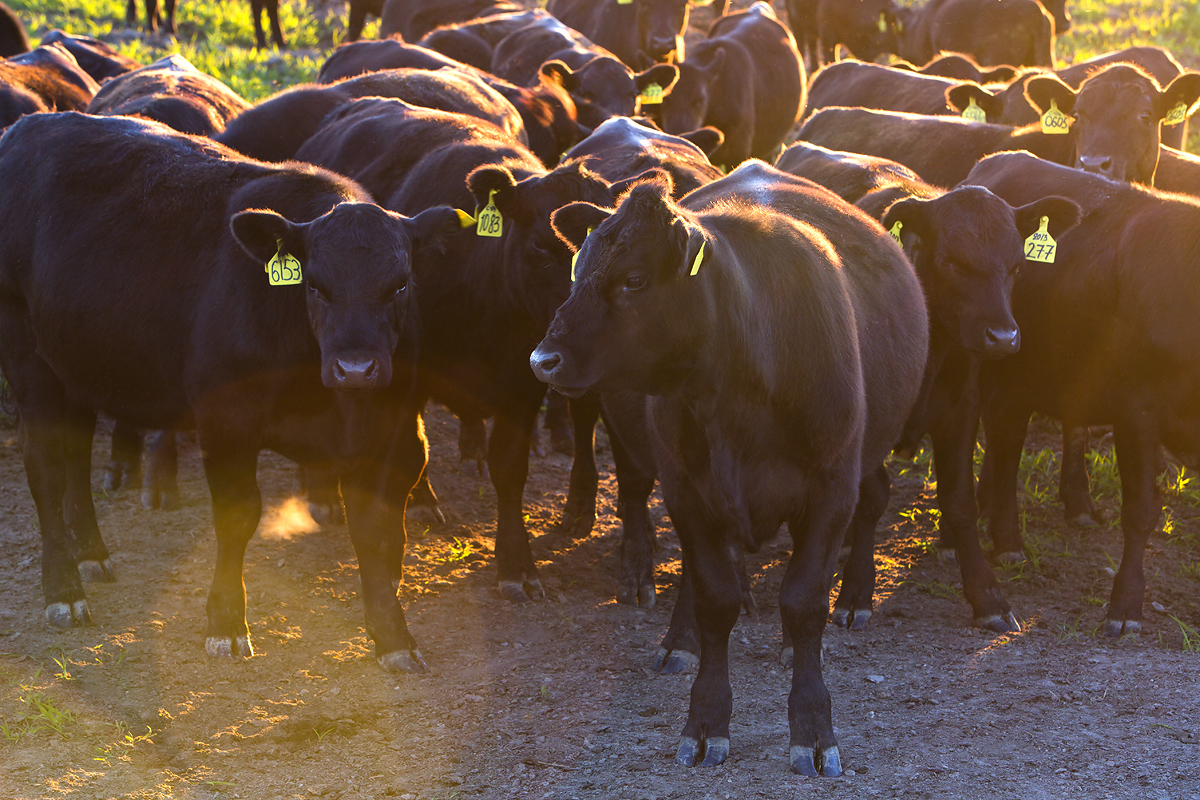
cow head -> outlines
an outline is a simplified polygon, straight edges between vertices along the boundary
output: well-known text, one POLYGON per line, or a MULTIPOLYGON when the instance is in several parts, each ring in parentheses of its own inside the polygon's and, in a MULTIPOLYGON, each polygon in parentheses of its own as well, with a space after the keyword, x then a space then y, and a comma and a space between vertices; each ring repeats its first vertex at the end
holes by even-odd
POLYGON ((617 59, 605 56, 596 58, 577 70, 573 70, 562 61, 554 60, 544 63, 540 69, 541 83, 561 85, 571 96, 577 109, 579 124, 593 130, 609 118, 636 115, 639 109, 639 94, 652 83, 657 83, 667 95, 678 79, 678 70, 674 65, 664 64, 656 65, 640 73, 634 73, 617 59))
POLYGON ((1015 209, 986 189, 978 186, 963 186, 935 198, 906 198, 893 204, 883 216, 883 226, 890 229, 900 221, 902 243, 922 282, 932 320, 966 349, 988 359, 1014 354, 1020 349, 1020 331, 1012 315, 1011 296, 1016 270, 1025 263, 1024 240, 1038 230, 1041 217, 1049 217, 1050 234, 1056 237, 1077 223, 1081 209, 1072 201, 1059 197, 1049 197, 1015 209))
MULTIPOLYGON (((260 269, 278 255, 296 259, 303 281, 295 286, 272 286, 271 291, 304 292, 309 320, 320 350, 322 383, 328 388, 340 390, 383 389, 391 383, 393 355, 401 339, 415 337, 412 260, 415 249, 424 246, 437 247, 444 238, 461 227, 455 210, 444 207, 432 208, 410 219, 368 203, 344 202, 310 223, 294 223, 271 210, 257 209, 235 213, 230 222, 235 239, 260 269)), ((268 275, 259 274, 254 280, 268 281, 268 275)))
POLYGON ((571 251, 556 235, 549 220, 555 210, 569 203, 581 201, 607 206, 612 203, 612 191, 608 183, 591 172, 580 161, 571 161, 543 175, 534 175, 518 182, 509 170, 502 166, 481 166, 467 176, 467 185, 482 210, 491 200, 503 217, 503 232, 498 245, 503 249, 503 276, 499 284, 513 306, 525 309, 532 318, 546 323, 569 293, 571 251))
POLYGON ((1053 75, 1036 75, 1026 82, 1025 93, 1030 103, 1042 112, 1049 108, 1052 100, 1066 114, 1075 118, 1070 134, 1075 138, 1076 167, 1116 180, 1152 185, 1157 164, 1160 144, 1160 124, 1180 105, 1189 113, 1200 97, 1200 73, 1182 73, 1164 89, 1140 68, 1130 64, 1116 64, 1096 73, 1085 81, 1077 92, 1053 75))
POLYGON ((711 4, 713 0, 633 0, 636 10, 637 39, 641 63, 636 66, 645 67, 656 63, 681 61, 684 56, 684 33, 687 29, 690 11, 693 6, 703 6, 711 4))
POLYGON ((679 78, 670 95, 665 98, 659 113, 665 131, 676 135, 698 129, 704 125, 711 99, 721 77, 726 61, 726 49, 719 45, 702 43, 688 61, 679 64, 679 78))
POLYGON ((1060 36, 1068 32, 1071 28, 1072 18, 1067 8, 1067 0, 1041 0, 1043 6, 1052 16, 1054 20, 1055 35, 1060 36))
POLYGON ((712 244, 693 216, 672 202, 670 180, 663 173, 633 186, 615 212, 592 204, 575 203, 556 211, 552 219, 556 231, 578 254, 570 296, 558 310, 548 333, 529 359, 536 377, 572 397, 590 390, 631 390, 653 394, 669 390, 690 372, 693 358, 705 336, 703 320, 685 316, 681 310, 698 305, 692 296, 700 290, 696 276, 714 256, 712 244))
POLYGON ((580 139, 585 138, 589 129, 584 129, 578 122, 576 105, 569 93, 557 82, 543 77, 539 85, 531 89, 515 88, 501 93, 518 109, 524 121, 530 149, 547 168, 553 168, 568 149, 580 139))

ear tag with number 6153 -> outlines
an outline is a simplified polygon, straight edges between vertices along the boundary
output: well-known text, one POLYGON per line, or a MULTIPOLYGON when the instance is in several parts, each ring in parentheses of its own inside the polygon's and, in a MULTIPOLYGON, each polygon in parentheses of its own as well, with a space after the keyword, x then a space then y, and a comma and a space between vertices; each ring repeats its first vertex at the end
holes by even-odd
POLYGON ((986 113, 981 107, 977 105, 975 98, 971 96, 967 108, 962 111, 961 116, 965 119, 971 122, 982 123, 986 123, 986 113))
POLYGON ((265 270, 268 274, 270 285, 274 286, 293 285, 301 283, 303 279, 301 265, 298 259, 283 250, 282 242, 277 242, 278 249, 276 254, 266 263, 265 270))
POLYGON ((1050 104, 1050 108, 1041 116, 1041 129, 1044 134, 1068 134, 1070 126, 1070 118, 1057 108, 1056 100, 1051 99, 1050 104))
POLYGON ((1027 260, 1045 263, 1055 263, 1056 242, 1048 231, 1048 216, 1041 216, 1039 229, 1025 240, 1025 256, 1027 260))
POLYGON ((477 236, 495 238, 502 236, 503 224, 502 215, 496 207, 494 201, 494 196, 498 190, 490 190, 487 206, 479 213, 477 223, 477 236))

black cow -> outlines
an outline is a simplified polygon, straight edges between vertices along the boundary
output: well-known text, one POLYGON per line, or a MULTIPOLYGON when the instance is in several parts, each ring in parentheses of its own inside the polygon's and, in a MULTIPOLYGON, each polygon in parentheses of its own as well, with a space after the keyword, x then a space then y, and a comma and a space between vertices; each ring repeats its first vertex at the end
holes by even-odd
MULTIPOLYGON (((921 395, 906 425, 906 435, 932 433, 935 465, 939 477, 937 497, 941 512, 941 548, 957 554, 966 589, 996 599, 1003 612, 975 620, 979 626, 999 631, 1020 629, 992 576, 975 532, 976 514, 965 517, 955 513, 967 505, 974 509, 974 481, 959 482, 960 477, 973 475, 974 434, 979 425, 978 360, 1008 356, 1020 350, 1021 335, 1011 312, 1011 294, 1016 270, 1025 263, 1025 243, 1047 217, 1051 235, 1057 238, 1076 223, 1081 211, 1073 201, 1052 196, 1015 208, 982 187, 965 185, 946 192, 903 175, 898 164, 891 172, 879 169, 878 160, 803 147, 804 158, 791 159, 796 175, 850 189, 852 197, 865 182, 873 184, 872 190, 858 197, 856 205, 896 233, 921 280, 930 320, 930 344, 921 395)), ((847 538, 852 547, 833 615, 834 623, 860 631, 870 619, 875 582, 873 547, 875 526, 886 505, 886 492, 864 493, 847 538)), ((973 607, 985 605, 969 594, 973 607)))
POLYGON ((81 68, 91 76, 97 83, 101 83, 106 79, 140 68, 142 64, 119 53, 106 43, 90 37, 73 35, 54 28, 42 37, 41 44, 58 43, 73 55, 81 68))
POLYGON ((610 185, 573 160, 548 173, 533 154, 491 125, 458 115, 407 106, 398 101, 366 97, 338 110, 299 151, 296 157, 334 169, 361 182, 385 207, 407 214, 441 203, 479 211, 480 225, 500 219, 499 236, 480 236, 477 224, 449 240, 443 261, 416 276, 422 335, 416 398, 421 405, 428 396, 445 404, 464 421, 496 417, 486 451, 489 474, 497 493, 496 559, 500 592, 515 603, 544 595, 534 564, 521 508, 532 434, 546 389, 528 370, 529 354, 547 328, 552 314, 569 291, 570 253, 550 228, 550 213, 575 199, 607 205, 613 201, 610 185), (403 141, 404 148, 377 148, 378 141, 403 141))
POLYGON ((5 3, 0 3, 0 58, 6 58, 30 51, 30 44, 23 25, 15 13, 5 3))
POLYGON ((953 186, 962 181, 980 158, 993 152, 1026 149, 1046 159, 1065 164, 1074 163, 1072 136, 1044 134, 1038 124, 1021 128, 971 122, 955 117, 921 115, 853 108, 832 107, 823 109, 809 118, 800 131, 798 138, 827 148, 882 157, 901 163, 916 172, 924 181, 937 186, 953 186))
POLYGON ((943 52, 922 66, 918 67, 905 61, 900 60, 889 65, 894 68, 930 76, 983 83, 1010 82, 1017 76, 1017 69, 1007 65, 984 68, 968 55, 963 53, 943 52))
POLYGON ((852 204, 868 194, 877 190, 897 186, 911 186, 915 190, 921 183, 919 176, 907 167, 885 158, 835 151, 803 141, 797 141, 786 149, 775 164, 779 170, 811 180, 828 189, 852 204))
POLYGON ((902 8, 897 10, 899 55, 913 63, 925 64, 942 50, 968 54, 981 65, 1039 66, 1049 68, 1055 67, 1055 17, 1037 0, 931 0, 920 8, 902 8))
POLYGON ((552 17, 546 17, 512 33, 496 46, 491 67, 492 74, 520 86, 535 86, 542 82, 557 82, 570 94, 576 106, 579 123, 591 129, 614 116, 633 116, 639 112, 639 95, 651 85, 658 85, 660 96, 668 96, 678 77, 675 65, 660 64, 636 74, 613 55, 552 17))
POLYGON ((43 583, 50 622, 66 627, 91 620, 79 572, 112 578, 91 501, 88 464, 96 410, 144 427, 167 428, 194 420, 204 457, 218 541, 217 567, 208 602, 207 652, 215 656, 251 655, 241 571, 245 548, 260 519, 261 502, 255 476, 258 453, 265 447, 339 474, 362 580, 367 629, 381 664, 390 671, 420 670, 424 664, 406 625, 391 580, 399 579, 404 547, 403 498, 409 487, 394 484, 413 467, 397 463, 423 447, 422 435, 402 406, 411 387, 416 335, 412 282, 416 254, 459 226, 454 210, 440 207, 411 220, 378 208, 354 182, 306 165, 270 166, 246 160, 206 139, 181 135, 157 123, 61 113, 23 119, 0 140, 0 182, 24 191, 0 195, 0 287, 12 301, 0 307, 0 364, 14 391, 20 414, 25 463, 43 537, 43 583), (81 262, 89 265, 87 287, 74 280, 81 262))
POLYGON ((233 119, 217 140, 247 156, 265 161, 280 162, 292 159, 302 144, 321 127, 322 121, 331 112, 360 97, 376 96, 402 99, 415 105, 472 115, 495 124, 518 142, 525 138, 522 120, 510 103, 470 71, 450 70, 388 69, 325 85, 304 84, 290 88, 267 99, 233 119))
POLYGON ((985 462, 992 477, 989 528, 998 554, 1021 554, 1015 480, 1030 413, 1037 411, 1061 420, 1064 428, 1112 424, 1122 488, 1121 523, 1125 545, 1106 616, 1105 633, 1110 637, 1139 632, 1144 591, 1143 557, 1147 540, 1162 513, 1156 482, 1162 445, 1193 467, 1200 452, 1200 424, 1194 399, 1200 389, 1200 360, 1190 329, 1200 307, 1200 284, 1196 275, 1200 246, 1192 232, 1200 228, 1200 202, 1177 195, 1169 195, 1036 160, 1025 154, 1005 153, 983 160, 968 180, 987 187, 1014 204, 1054 193, 1074 198, 1085 211, 1081 224, 1058 240, 1054 264, 1027 263, 1018 274, 1012 306, 1023 335, 1022 351, 1016 356, 986 365, 981 374, 987 447, 985 462))
POLYGON ((872 61, 882 55, 898 51, 897 37, 899 25, 896 8, 892 0, 816 0, 816 25, 821 54, 821 63, 829 63, 834 60, 837 45, 844 45, 856 58, 872 61))
POLYGON ((743 546, 757 547, 787 522, 795 547, 780 592, 780 613, 795 650, 789 713, 792 769, 806 775, 839 775, 842 767, 832 724, 829 694, 821 678, 820 641, 828 615, 828 596, 841 540, 859 499, 859 481, 879 470, 919 389, 928 333, 920 286, 910 264, 880 227, 824 189, 754 162, 674 203, 666 177, 633 186, 615 212, 589 204, 570 205, 554 214, 554 226, 579 254, 572 292, 529 362, 538 377, 572 397, 590 391, 643 393, 608 399, 623 517, 643 503, 656 473, 684 551, 684 583, 672 622, 687 616, 700 635, 700 664, 676 760, 686 766, 721 764, 728 755, 732 692, 728 675, 728 638, 743 603, 736 556, 743 546))
MULTIPOLYGON (((837 106, 856 107, 931 115, 948 115, 960 112, 948 106, 947 93, 964 83, 957 80, 921 74, 851 59, 837 62, 824 67, 814 77, 808 92, 807 109, 810 114, 822 108, 837 106)), ((986 121, 997 123, 1006 122, 1000 115, 991 114, 986 121)))
POLYGON ((609 120, 566 153, 564 161, 587 159, 588 168, 612 184, 623 181, 655 168, 664 170, 670 174, 675 193, 679 197, 722 176, 721 171, 711 163, 708 155, 718 149, 723 135, 714 128, 704 128, 678 136, 664 133, 648 125, 648 121, 618 117, 609 120))
MULTIPOLYGON (((164 20, 158 9, 158 0, 143 0, 146 17, 144 30, 149 33, 157 33, 160 26, 168 33, 174 36, 177 32, 175 21, 175 12, 177 0, 163 0, 163 11, 166 15, 164 20)), ((136 28, 138 20, 137 5, 136 0, 126 0, 126 25, 131 28, 136 28)))
MULTIPOLYGON (((448 24, 460 22, 494 14, 525 11, 520 5, 494 0, 386 0, 382 5, 382 11, 378 12, 367 5, 368 10, 381 16, 379 36, 385 38, 398 34, 406 41, 417 41, 436 28, 448 24)), ((354 31, 355 5, 359 0, 354 0, 351 5, 351 38, 355 40, 361 31, 361 22, 358 23, 358 32, 354 31)), ((358 19, 365 18, 365 13, 359 13, 358 19)))
MULTIPOLYGON (((548 0, 547 10, 566 24, 613 53, 626 64, 643 70, 657 63, 682 61, 685 55, 683 34, 687 30, 689 16, 693 7, 713 4, 711 0, 696 2, 689 0, 548 0)), ((725 9, 722 1, 720 12, 725 9)))
POLYGON ((104 84, 88 106, 87 113, 98 115, 115 115, 136 116, 161 122, 182 133, 211 136, 224 130, 228 121, 250 107, 247 102, 218 80, 198 70, 179 54, 173 54, 150 65, 111 79, 104 84))
POLYGON ((513 12, 494 14, 464 22, 440 26, 431 31, 420 40, 419 44, 456 60, 486 71, 490 71, 495 47, 508 35, 528 25, 551 16, 539 8, 523 12, 513 12))
POLYGON ((731 168, 752 156, 774 162, 785 139, 802 114, 805 106, 805 72, 791 32, 777 20, 769 5, 758 1, 748 10, 719 17, 709 28, 708 37, 693 47, 687 58, 679 63, 679 81, 671 93, 665 97, 658 113, 667 132, 682 133, 709 125, 724 132, 725 142, 713 155, 714 162, 731 168))
POLYGON ((1160 149, 1159 165, 1155 175, 1155 187, 1163 191, 1181 193, 1200 197, 1200 158, 1162 145, 1160 149))
POLYGON ((98 84, 83 70, 71 54, 60 44, 41 45, 30 52, 0 61, 0 129, 7 127, 23 115, 49 111, 85 110, 99 88, 98 84))

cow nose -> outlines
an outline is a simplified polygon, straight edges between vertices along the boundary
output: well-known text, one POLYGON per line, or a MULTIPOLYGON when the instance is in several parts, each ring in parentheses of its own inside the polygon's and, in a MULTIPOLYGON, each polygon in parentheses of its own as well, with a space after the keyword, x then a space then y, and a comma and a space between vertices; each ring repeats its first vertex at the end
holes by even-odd
POLYGON ((532 353, 530 359, 531 368, 540 381, 548 383, 553 382, 554 374, 561 365, 562 359, 560 354, 552 352, 543 352, 539 348, 532 353))
POLYGON ((1084 171, 1105 176, 1106 177, 1112 177, 1113 167, 1113 161, 1111 157, 1101 156, 1080 156, 1081 165, 1084 171))
POLYGON ((1000 329, 994 328, 987 328, 986 333, 987 349, 989 353, 996 355, 1012 355, 1020 350, 1020 332, 1018 327, 1000 329))
POLYGON ((656 37, 652 37, 649 42, 650 48, 650 54, 658 60, 668 55, 676 49, 676 41, 675 37, 662 38, 656 37))
POLYGON ((378 363, 374 358, 362 359, 346 359, 338 358, 335 363, 333 370, 337 388, 354 389, 372 388, 376 383, 380 372, 378 363))

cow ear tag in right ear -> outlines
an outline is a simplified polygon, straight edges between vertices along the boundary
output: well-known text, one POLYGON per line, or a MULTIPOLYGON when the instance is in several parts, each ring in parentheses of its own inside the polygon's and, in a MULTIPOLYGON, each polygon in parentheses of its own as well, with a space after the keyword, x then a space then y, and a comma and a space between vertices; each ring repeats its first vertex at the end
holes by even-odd
POLYGON ((883 11, 879 14, 877 26, 880 33, 885 33, 887 30, 887 22, 885 13, 883 11))
MULTIPOLYGON (((571 262, 571 271, 570 276, 573 283, 576 279, 576 266, 581 249, 584 243, 580 243, 580 248, 572 255, 571 262)), ((590 236, 594 229, 589 227, 587 231, 587 236, 590 236)))
POLYGON ((282 241, 277 241, 277 253, 266 263, 265 268, 269 278, 269 284, 273 286, 295 285, 303 281, 302 269, 299 260, 284 251, 282 241))
POLYGON ((897 220, 889 231, 889 235, 899 244, 901 243, 901 231, 903 224, 901 221, 897 220))
POLYGON ((460 227, 467 228, 476 224, 476 219, 466 212, 460 209, 455 209, 457 215, 459 220, 460 227))
POLYGON ((1027 260, 1045 263, 1055 263, 1056 240, 1048 233, 1048 216, 1041 216, 1039 229, 1025 240, 1025 256, 1027 260))
POLYGON ((656 83, 652 83, 645 87, 639 97, 640 100, 643 105, 663 104, 663 90, 660 84, 656 83))
POLYGON ((1163 124, 1170 125, 1176 125, 1185 122, 1187 118, 1188 107, 1184 102, 1180 102, 1171 109, 1163 120, 1163 124))
POLYGON ((986 123, 986 113, 982 108, 978 106, 974 97, 970 97, 968 107, 962 111, 961 116, 965 119, 971 122, 982 123, 986 123))
POLYGON ((702 263, 704 257, 707 244, 708 243, 704 242, 697 254, 691 266, 689 276, 693 276, 697 275, 702 263))
POLYGON ((1070 119, 1062 112, 1058 108, 1055 100, 1051 98, 1050 107, 1041 117, 1041 129, 1044 134, 1068 134, 1070 125, 1070 119))
POLYGON ((478 236, 494 238, 501 237, 503 228, 503 220, 501 214, 494 204, 494 196, 498 190, 490 190, 488 204, 478 215, 476 232, 478 236))

